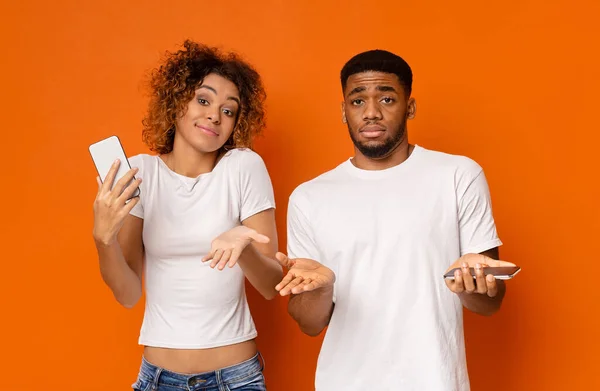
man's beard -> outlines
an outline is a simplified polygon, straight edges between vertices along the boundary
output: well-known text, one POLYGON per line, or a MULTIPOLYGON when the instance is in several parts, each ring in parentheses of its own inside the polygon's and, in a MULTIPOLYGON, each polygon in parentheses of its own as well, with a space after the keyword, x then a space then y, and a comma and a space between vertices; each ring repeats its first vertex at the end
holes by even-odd
POLYGON ((383 143, 378 143, 374 145, 367 145, 360 142, 355 138, 349 124, 347 125, 351 139, 356 148, 365 156, 372 159, 380 159, 386 157, 398 147, 404 139, 406 132, 406 118, 405 118, 393 136, 383 141, 383 143))

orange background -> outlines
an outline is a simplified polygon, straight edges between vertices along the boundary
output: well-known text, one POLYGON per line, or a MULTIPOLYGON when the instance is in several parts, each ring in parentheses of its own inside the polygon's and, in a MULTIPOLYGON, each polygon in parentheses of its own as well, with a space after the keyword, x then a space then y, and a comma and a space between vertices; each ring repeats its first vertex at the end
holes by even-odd
MULTIPOLYGON (((280 248, 285 249, 285 215, 288 197, 294 187, 350 157, 353 148, 340 118, 339 71, 346 60, 359 51, 378 47, 392 50, 406 58, 415 72, 414 95, 418 103, 417 118, 409 124, 410 140, 428 148, 471 156, 484 167, 490 184, 499 233, 504 242, 502 258, 522 265, 524 271, 512 282, 502 311, 490 319, 466 314, 466 338, 472 390, 599 390, 598 359, 600 321, 596 250, 599 227, 597 156, 600 124, 596 113, 600 88, 598 52, 600 3, 593 1, 506 0, 501 2, 459 1, 372 2, 362 1, 245 2, 155 1, 3 1, 0 12, 2 137, 0 210, 2 218, 1 327, 0 390, 125 390, 135 380, 142 352, 136 341, 143 312, 141 301, 132 311, 121 308, 101 281, 91 236, 95 173, 87 145, 116 132, 130 155, 147 151, 141 140, 141 119, 146 103, 139 83, 164 50, 173 49, 187 37, 239 51, 262 72, 268 93, 268 130, 256 147, 268 165, 277 195, 280 248)), ((249 289, 270 391, 311 390, 320 339, 303 336, 286 313, 286 299, 265 302, 249 289)))

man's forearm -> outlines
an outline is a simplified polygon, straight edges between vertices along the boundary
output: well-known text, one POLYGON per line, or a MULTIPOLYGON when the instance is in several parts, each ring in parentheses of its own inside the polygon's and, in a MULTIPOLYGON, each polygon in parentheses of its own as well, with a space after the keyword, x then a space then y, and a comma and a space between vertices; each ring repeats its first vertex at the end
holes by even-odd
POLYGON ((288 312, 297 323, 302 331, 306 334, 312 336, 317 336, 329 323, 334 308, 333 297, 333 286, 291 296, 288 305, 288 312))
POLYGON ((506 286, 504 281, 498 280, 496 282, 498 290, 497 294, 493 297, 483 294, 461 292, 463 293, 458 294, 463 306, 469 310, 480 315, 489 316, 493 314, 499 310, 503 300, 506 290, 506 286))

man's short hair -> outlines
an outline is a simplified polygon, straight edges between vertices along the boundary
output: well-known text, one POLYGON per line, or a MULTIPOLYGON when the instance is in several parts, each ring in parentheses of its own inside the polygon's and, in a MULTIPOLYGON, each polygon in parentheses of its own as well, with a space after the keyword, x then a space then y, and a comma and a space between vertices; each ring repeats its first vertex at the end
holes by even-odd
POLYGON ((377 49, 360 53, 351 58, 344 66, 341 71, 341 78, 342 90, 345 90, 348 78, 352 75, 368 71, 372 71, 388 73, 397 75, 398 78, 405 91, 407 97, 411 95, 413 77, 411 68, 406 61, 399 56, 388 51, 377 49))

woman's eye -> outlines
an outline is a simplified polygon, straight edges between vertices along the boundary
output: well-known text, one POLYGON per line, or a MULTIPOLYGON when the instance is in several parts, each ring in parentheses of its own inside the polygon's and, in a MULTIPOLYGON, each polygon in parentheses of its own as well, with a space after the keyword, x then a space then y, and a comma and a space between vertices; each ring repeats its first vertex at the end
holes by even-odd
POLYGON ((208 103, 208 101, 202 98, 198 98, 198 103, 200 103, 202 105, 207 105, 208 103))
POLYGON ((227 109, 223 109, 223 113, 228 116, 231 117, 235 116, 234 115, 234 112, 231 110, 227 109))

